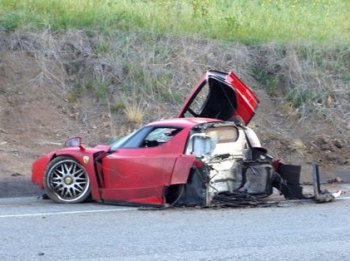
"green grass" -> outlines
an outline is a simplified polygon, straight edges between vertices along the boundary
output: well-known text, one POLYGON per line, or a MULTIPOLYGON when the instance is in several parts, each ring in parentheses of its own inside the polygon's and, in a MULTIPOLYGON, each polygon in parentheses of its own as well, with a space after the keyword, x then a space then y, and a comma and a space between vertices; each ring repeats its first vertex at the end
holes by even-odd
POLYGON ((116 30, 131 31, 147 31, 169 35, 193 35, 218 39, 239 41, 250 44, 270 42, 277 42, 282 43, 291 42, 337 43, 335 44, 346 45, 350 43, 350 25, 348 17, 350 10, 350 1, 342 0, 235 0, 122 0, 0 0, 0 28, 7 31, 12 31, 18 28, 29 29, 37 29, 48 28, 52 30, 71 29, 85 29, 112 32, 116 30))

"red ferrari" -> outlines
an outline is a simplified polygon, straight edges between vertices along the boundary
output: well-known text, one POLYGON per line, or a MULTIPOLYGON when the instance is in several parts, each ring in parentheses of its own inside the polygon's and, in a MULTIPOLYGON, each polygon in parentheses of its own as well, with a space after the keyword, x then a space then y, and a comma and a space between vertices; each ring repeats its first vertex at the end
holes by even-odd
POLYGON ((90 149, 84 146, 79 137, 67 140, 64 148, 55 151, 43 156, 34 162, 32 168, 32 181, 44 189, 49 198, 60 203, 78 203, 90 199, 100 202, 123 204, 150 205, 208 206, 220 204, 233 205, 250 202, 257 202, 257 199, 272 195, 272 187, 276 187, 288 198, 303 198, 299 183, 300 167, 282 164, 272 159, 261 146, 259 140, 252 129, 245 127, 254 115, 258 104, 258 99, 251 89, 234 74, 215 71, 207 71, 188 97, 176 118, 151 123, 110 145, 99 145, 90 149))

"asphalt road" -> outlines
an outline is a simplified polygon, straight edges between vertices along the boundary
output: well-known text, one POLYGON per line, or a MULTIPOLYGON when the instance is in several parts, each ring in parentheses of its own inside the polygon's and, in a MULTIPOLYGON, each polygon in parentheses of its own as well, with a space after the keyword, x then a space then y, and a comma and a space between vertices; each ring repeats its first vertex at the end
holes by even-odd
POLYGON ((333 260, 350 260, 350 197, 343 197, 335 202, 326 204, 316 204, 309 202, 286 202, 280 207, 228 209, 187 209, 149 210, 143 211, 135 208, 111 206, 92 203, 76 205, 64 205, 56 204, 49 200, 42 200, 35 198, 0 198, 0 231, 1 235, 0 260, 203 260, 333 260))

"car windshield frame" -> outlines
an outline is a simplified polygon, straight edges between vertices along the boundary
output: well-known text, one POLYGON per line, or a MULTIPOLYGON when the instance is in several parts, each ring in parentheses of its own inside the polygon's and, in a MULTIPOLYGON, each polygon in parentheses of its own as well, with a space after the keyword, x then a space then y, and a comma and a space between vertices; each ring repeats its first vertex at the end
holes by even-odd
MULTIPOLYGON (((111 144, 110 152, 115 152, 116 150, 126 148, 124 149, 128 149, 145 148, 143 147, 139 147, 139 143, 145 139, 153 130, 158 129, 164 128, 177 130, 175 134, 173 135, 175 136, 180 132, 184 129, 183 128, 176 126, 145 126, 133 132, 126 136, 119 139, 111 144)), ((168 142, 170 139, 165 142, 164 143, 168 142)))
POLYGON ((142 129, 144 128, 142 128, 137 130, 136 130, 129 134, 119 139, 118 140, 111 143, 110 152, 113 152, 120 148, 130 139, 135 135, 142 129))

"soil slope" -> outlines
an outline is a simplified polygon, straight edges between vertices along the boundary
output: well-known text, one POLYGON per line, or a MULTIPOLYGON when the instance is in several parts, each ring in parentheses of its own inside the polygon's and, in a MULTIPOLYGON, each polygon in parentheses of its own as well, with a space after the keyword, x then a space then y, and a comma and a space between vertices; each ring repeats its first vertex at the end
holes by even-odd
MULTIPOLYGON (((66 138, 77 135, 82 136, 86 144, 102 143, 124 134, 150 121, 175 116, 184 98, 205 70, 211 68, 222 70, 233 70, 247 83, 255 89, 260 100, 260 106, 251 126, 255 129, 263 144, 274 156, 280 158, 285 162, 303 165, 304 182, 308 182, 311 163, 316 160, 327 174, 325 180, 334 179, 339 176, 344 180, 349 179, 349 144, 348 129, 339 130, 339 125, 327 120, 327 115, 317 112, 301 118, 300 112, 287 102, 277 96, 271 97, 247 71, 252 55, 247 47, 235 44, 226 48, 217 43, 209 43, 205 40, 160 39, 156 44, 165 48, 164 52, 170 51, 169 42, 174 41, 178 53, 169 54, 168 60, 159 66, 154 56, 152 65, 147 60, 147 50, 141 49, 142 43, 137 43, 137 36, 133 36, 135 49, 119 49, 120 55, 140 55, 146 62, 143 72, 151 71, 150 77, 163 74, 164 70, 171 75, 171 85, 162 88, 173 95, 174 99, 163 99, 156 95, 151 96, 140 94, 134 99, 130 99, 131 94, 123 86, 123 82, 131 81, 123 75, 130 73, 130 66, 111 64, 109 53, 97 53, 93 51, 101 47, 98 37, 88 38, 80 32, 62 34, 54 36, 44 32, 40 34, 13 33, 0 35, 0 182, 9 195, 17 184, 29 184, 32 162, 41 155, 62 146, 66 138), (96 73, 97 67, 104 69, 99 76, 116 78, 106 86, 107 100, 103 100, 95 90, 87 87, 80 93, 76 93, 76 86, 87 85, 89 75, 96 73), (142 122, 134 122, 125 114, 124 107, 131 104, 136 100, 142 108, 143 117, 142 122)), ((114 59, 119 61, 121 56, 114 59)))

